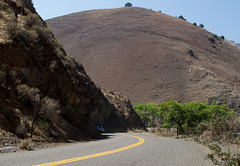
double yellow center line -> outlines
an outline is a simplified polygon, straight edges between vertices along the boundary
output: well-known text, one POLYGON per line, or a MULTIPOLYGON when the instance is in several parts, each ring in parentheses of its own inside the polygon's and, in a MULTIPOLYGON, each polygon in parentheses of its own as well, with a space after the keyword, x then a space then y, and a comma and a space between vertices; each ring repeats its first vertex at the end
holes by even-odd
POLYGON ((82 160, 98 157, 111 154, 116 153, 130 149, 138 146, 144 143, 144 139, 139 137, 130 135, 122 134, 121 135, 127 136, 134 137, 140 140, 136 143, 131 145, 116 149, 104 152, 93 154, 85 156, 74 158, 63 160, 47 163, 42 164, 38 165, 33 165, 36 166, 51 166, 63 164, 69 163, 82 160))

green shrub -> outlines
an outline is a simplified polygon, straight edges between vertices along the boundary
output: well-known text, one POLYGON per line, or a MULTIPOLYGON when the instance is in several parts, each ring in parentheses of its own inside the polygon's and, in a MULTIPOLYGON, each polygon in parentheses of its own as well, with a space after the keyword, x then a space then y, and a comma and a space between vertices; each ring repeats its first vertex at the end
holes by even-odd
POLYGON ((220 38, 224 40, 226 38, 224 36, 220 36, 222 37, 220 38))
POLYGON ((194 26, 197 26, 197 23, 193 23, 194 26))
POLYGON ((46 119, 39 119, 36 125, 36 127, 40 130, 44 132, 47 132, 49 130, 50 126, 49 121, 48 123, 46 119))

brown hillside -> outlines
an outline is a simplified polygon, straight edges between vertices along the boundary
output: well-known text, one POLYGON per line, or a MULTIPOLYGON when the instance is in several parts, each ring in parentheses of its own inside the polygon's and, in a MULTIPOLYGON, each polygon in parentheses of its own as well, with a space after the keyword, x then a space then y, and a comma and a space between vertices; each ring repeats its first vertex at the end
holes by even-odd
POLYGON ((115 9, 86 11, 55 18, 47 21, 47 23, 57 37, 62 43, 65 49, 81 62, 92 79, 105 88, 110 89, 125 94, 129 97, 133 104, 146 103, 152 102, 157 103, 167 100, 174 99, 183 102, 192 100, 197 101, 203 101, 213 97, 224 102, 232 103, 238 96, 240 88, 240 50, 235 48, 223 40, 202 28, 193 25, 187 21, 150 10, 141 8, 132 7, 115 9), (209 38, 214 38, 215 42, 208 41, 209 38), (189 50, 193 50, 193 55, 188 54, 189 50))
POLYGON ((139 116, 134 111, 130 102, 126 97, 116 93, 108 91, 96 86, 93 81, 89 78, 81 64, 76 62, 74 58, 66 54, 62 47, 54 37, 51 31, 47 28, 46 24, 35 11, 32 5, 31 1, 25 1, 5 0, 0 2, 0 141, 1 139, 0 147, 13 144, 1 144, 6 135, 10 135, 12 137, 16 135, 21 138, 26 138, 32 135, 34 140, 51 141, 56 141, 70 139, 78 139, 98 137, 101 135, 96 131, 96 125, 104 125, 105 129, 123 131, 137 129, 146 129, 139 116), (13 134, 5 134, 9 132, 13 134))

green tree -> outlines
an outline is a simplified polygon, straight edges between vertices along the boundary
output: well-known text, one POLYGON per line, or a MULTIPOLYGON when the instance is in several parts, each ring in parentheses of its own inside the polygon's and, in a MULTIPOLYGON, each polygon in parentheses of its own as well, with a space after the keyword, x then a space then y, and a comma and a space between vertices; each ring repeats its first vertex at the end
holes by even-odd
POLYGON ((150 122, 150 118, 148 113, 147 110, 147 106, 144 104, 139 104, 135 106, 133 106, 133 107, 136 112, 140 117, 145 125, 146 126, 148 126, 150 122))
POLYGON ((155 127, 157 123, 156 119, 162 119, 161 123, 163 127, 167 127, 168 128, 178 126, 180 134, 184 134, 187 128, 191 127, 190 128, 198 131, 198 127, 201 122, 206 122, 215 129, 219 126, 227 128, 226 131, 229 127, 229 121, 235 114, 233 110, 229 110, 226 105, 220 105, 213 101, 209 105, 207 101, 203 103, 197 102, 189 102, 185 104, 182 104, 178 102, 173 100, 173 101, 164 102, 158 105, 150 103, 146 105, 144 104, 140 104, 134 107, 135 110, 142 119, 146 126, 151 127, 155 127))
POLYGON ((183 104, 177 103, 179 102, 172 100, 174 101, 164 102, 159 105, 159 113, 161 114, 165 114, 164 123, 163 122, 163 127, 165 127, 169 128, 175 126, 176 124, 179 128, 180 133, 184 133, 184 129, 183 126, 186 120, 186 114, 185 110, 182 105, 183 104))
POLYGON ((146 105, 147 107, 148 115, 150 116, 150 120, 151 124, 149 127, 155 127, 156 126, 156 122, 155 121, 158 115, 158 106, 155 104, 150 103, 146 105))

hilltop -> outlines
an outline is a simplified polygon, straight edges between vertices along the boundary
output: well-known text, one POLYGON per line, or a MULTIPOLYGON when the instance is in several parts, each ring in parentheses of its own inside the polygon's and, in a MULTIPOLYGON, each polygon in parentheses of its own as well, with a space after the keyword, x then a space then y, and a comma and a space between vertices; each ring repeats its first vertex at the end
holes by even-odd
POLYGON ((48 25, 56 36, 62 43, 64 48, 83 64, 87 72, 94 81, 101 86, 124 94, 128 96, 133 104, 146 103, 152 102, 157 104, 163 101, 173 100, 177 100, 181 102, 194 101, 202 101, 215 99, 221 103, 226 103, 233 108, 239 109, 238 99, 240 80, 240 50, 234 47, 220 37, 202 28, 181 19, 177 18, 158 12, 142 8, 134 7, 128 8, 110 9, 86 11, 67 15, 47 20, 48 25))

